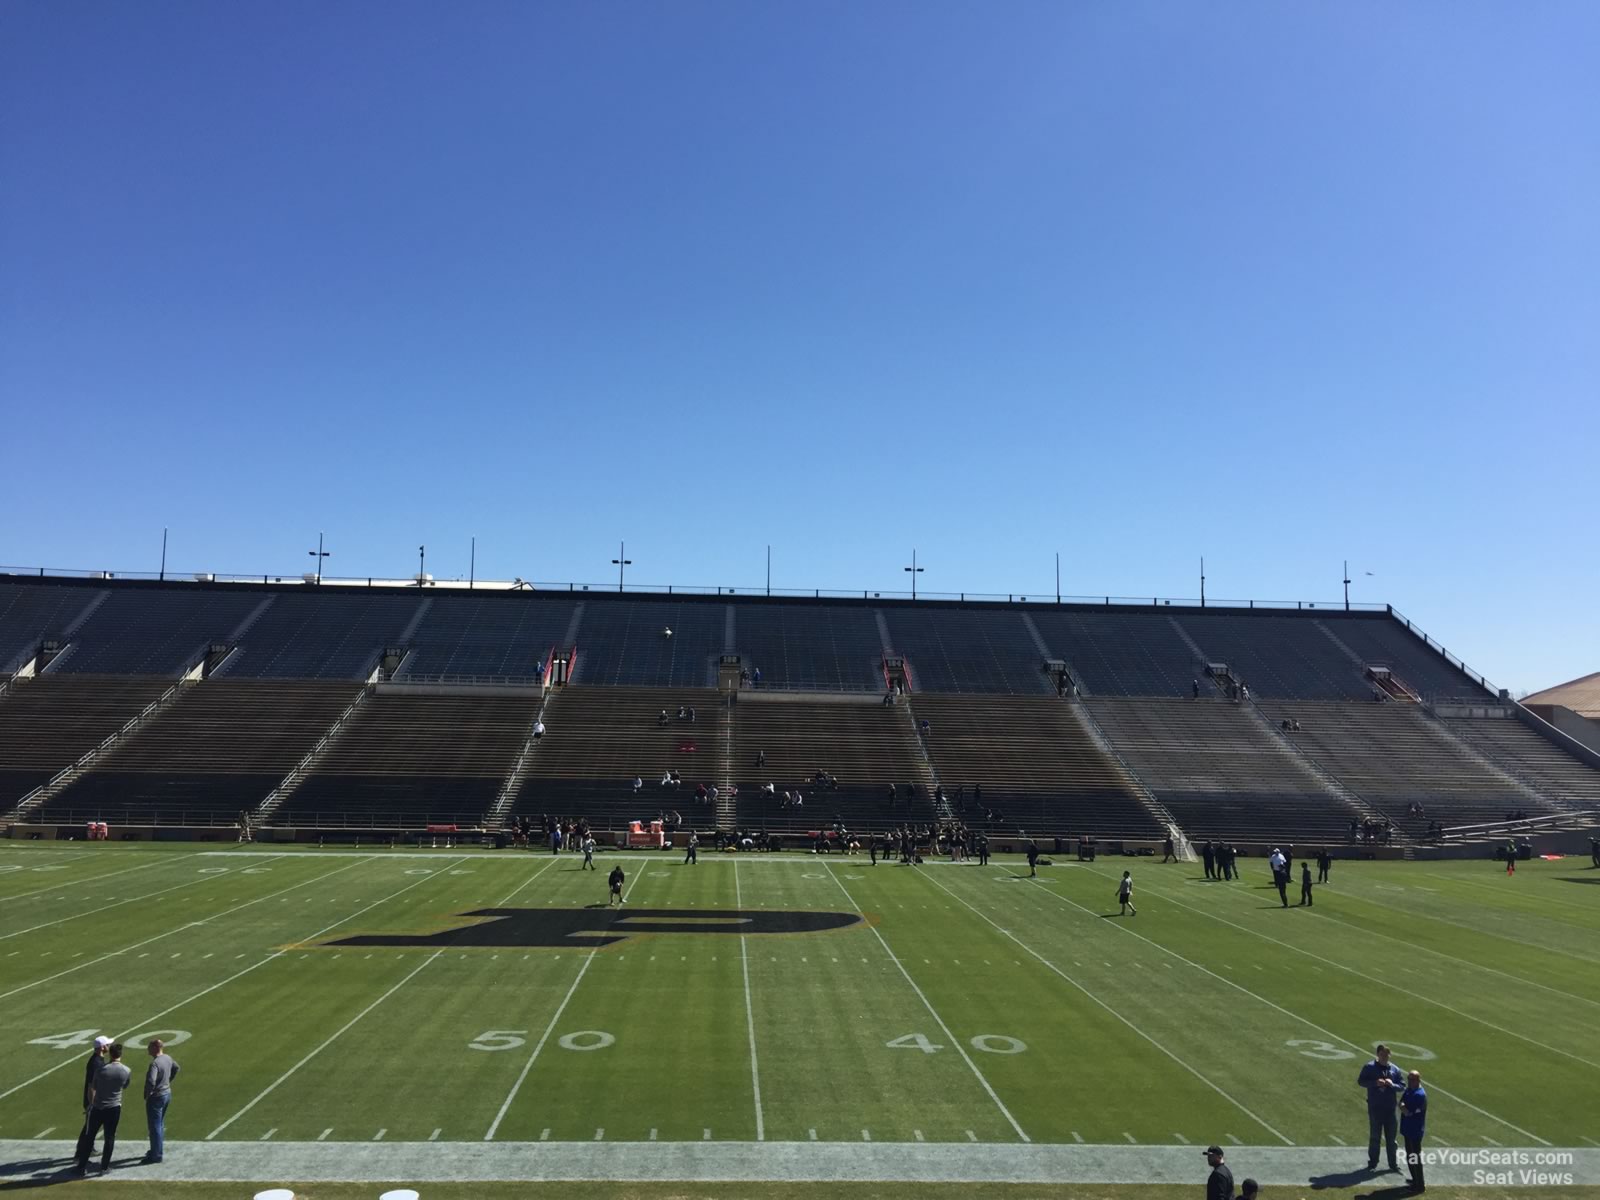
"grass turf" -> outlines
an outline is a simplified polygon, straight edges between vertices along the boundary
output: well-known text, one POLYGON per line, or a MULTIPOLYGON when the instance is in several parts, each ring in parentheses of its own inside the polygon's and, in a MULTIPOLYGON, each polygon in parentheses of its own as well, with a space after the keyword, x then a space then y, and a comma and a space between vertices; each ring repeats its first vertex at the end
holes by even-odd
MULTIPOLYGON (((8 1052, 0 1062, 0 1140, 74 1137, 82 1063, 92 1034, 173 1034, 182 1071, 168 1125, 174 1159, 189 1141, 626 1142, 772 1141, 1235 1145, 1235 1175, 1249 1174, 1248 1146, 1351 1146, 1351 1161, 1364 1159, 1365 1120, 1354 1073, 1380 1038, 1429 1083, 1431 1147, 1592 1146, 1599 1136, 1600 915, 1587 862, 1525 863, 1510 880, 1489 863, 1339 863, 1313 909, 1283 911, 1255 861, 1236 884, 1207 883, 1196 866, 1120 860, 1046 867, 1034 881, 1020 864, 912 869, 833 857, 679 859, 602 855, 600 872, 581 872, 575 859, 510 852, 352 853, 0 843, 0 1009, 8 1052), (604 874, 616 860, 628 874, 629 918, 672 909, 674 931, 631 936, 612 945, 336 946, 325 943, 358 934, 425 936, 469 923, 459 914, 496 907, 581 911, 595 928, 606 927, 604 874), (823 933, 707 932, 694 919, 738 909, 769 925, 785 912, 867 913, 867 922, 823 933), (1139 916, 1116 917, 1113 888, 1125 864, 1133 868, 1139 916)), ((605 1195, 751 1195, 749 1187, 606 1185, 605 1195)), ((305 1195, 377 1196, 377 1186, 315 1184, 305 1195)), ((425 1196, 489 1195, 492 1185, 429 1184, 425 1196)), ((132 1110, 119 1148, 143 1150, 142 1115, 132 1110)), ((1052 1189, 1022 1185, 993 1195, 1048 1195, 1052 1189)), ((1084 1185, 1075 1194, 1123 1194, 1109 1185, 1084 1185)))

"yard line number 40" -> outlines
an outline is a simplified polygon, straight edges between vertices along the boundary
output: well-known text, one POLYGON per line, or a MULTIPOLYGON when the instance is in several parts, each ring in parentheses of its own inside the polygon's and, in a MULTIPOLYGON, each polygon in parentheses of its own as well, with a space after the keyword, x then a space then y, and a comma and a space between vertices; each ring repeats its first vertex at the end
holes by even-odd
MULTIPOLYGON (((86 1029, 39 1037, 31 1040, 26 1044, 44 1045, 64 1051, 91 1044, 93 1040, 102 1031, 95 1029, 86 1029)), ((181 1044, 191 1038, 191 1032, 182 1030, 154 1030, 123 1039, 126 1044, 142 1046, 159 1036, 168 1048, 181 1044)))
MULTIPOLYGON (((525 1045, 529 1031, 524 1029, 484 1031, 467 1044, 469 1049, 487 1052, 514 1050, 525 1045)), ((607 1048, 616 1042, 615 1035, 604 1031, 583 1030, 563 1034, 557 1042, 564 1049, 583 1052, 607 1048)), ((969 1044, 976 1050, 987 1053, 1009 1055, 1022 1053, 1028 1048, 1021 1039, 999 1034, 979 1034, 970 1039, 969 1044)), ((933 1043, 924 1033, 909 1033, 884 1042, 887 1048, 916 1050, 932 1055, 945 1048, 943 1044, 933 1043)))

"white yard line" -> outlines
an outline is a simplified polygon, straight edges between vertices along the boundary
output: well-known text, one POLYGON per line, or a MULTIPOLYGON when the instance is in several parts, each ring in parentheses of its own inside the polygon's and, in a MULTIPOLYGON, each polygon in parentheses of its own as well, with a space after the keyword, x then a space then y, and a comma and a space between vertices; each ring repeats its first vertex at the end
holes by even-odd
MULTIPOLYGON (((116 1037, 123 1038, 190 1004, 269 963, 273 962, 287 954, 288 950, 277 950, 218 982, 129 1027, 116 1037)), ((435 875, 426 875, 411 881, 398 890, 351 913, 300 940, 308 941, 321 936, 357 917, 436 877, 435 875)), ((0 1093, 0 1101, 69 1065, 74 1065, 79 1061, 80 1047, 73 1047, 70 1052, 71 1057, 0 1093)))
POLYGON ((444 953, 443 948, 436 950, 417 966, 349 1021, 265 1088, 239 1110, 206 1135, 207 1142, 214 1139, 242 1116, 246 1114, 321 1052, 380 1005, 444 953))
MULTIPOLYGON (((1244 1105, 1228 1092, 1111 1006, 1107 1004, 1082 984, 955 892, 930 876, 922 876, 974 913, 1092 1001, 1125 1025, 1258 1124, 1287 1145, 1294 1145, 1292 1141, 1244 1105)), ((1043 894, 1056 896, 1052 891, 1043 894)))
POLYGON ((22 985, 0 994, 0 1000, 117 956, 140 948, 184 930, 204 925, 243 909, 320 881, 330 876, 349 869, 360 864, 352 862, 303 882, 248 902, 243 903, 196 921, 188 922, 136 943, 115 950, 43 978, 22 985))
POLYGON ((130 904, 164 895, 174 891, 204 883, 220 881, 225 875, 207 875, 149 893, 118 900, 95 909, 73 914, 23 929, 14 931, 0 935, 0 940, 5 940, 62 924, 130 904))
MULTIPOLYGON (((1600 1068, 1600 1063, 1583 1057, 1458 1009, 1447 1003, 1430 997, 1413 987, 1394 983, 1237 923, 1179 899, 1175 893, 1152 888, 1148 890, 1170 903, 1271 943, 1359 977, 1367 982, 1375 982, 1381 986, 1443 1009, 1465 1019, 1554 1053, 1595 1068, 1600 1068)), ((1111 880, 1116 876, 1092 869, 1092 873, 1111 880)))
POLYGON ((88 884, 138 871, 195 856, 195 853, 143 863, 139 865, 80 880, 59 880, 52 886, 14 895, 0 897, 0 903, 5 903, 51 892, 66 888, 70 891, 79 889, 88 884))
MULTIPOLYGON (((747 936, 741 932, 740 940, 748 1039, 749 1046, 757 1141, 764 1141, 764 1117, 759 1072, 747 949, 747 936)), ((735 859, 734 876, 737 909, 743 910, 742 893, 739 882, 738 863, 735 859)))
MULTIPOLYGON (((487 1142, 493 1140, 498 1129, 549 1039, 556 1025, 594 959, 597 949, 591 948, 564 998, 558 1007, 482 1139, 487 1142)), ((635 872, 633 880, 624 891, 622 899, 624 904, 644 872, 635 872)))
MULTIPOLYGON (((1317 1032, 1321 1032, 1334 1041, 1350 1047, 1363 1054, 1368 1052, 1368 1048, 1329 1030, 1214 971, 1134 931, 1129 925, 1117 924, 1116 929, 1145 943, 1271 1008, 1317 1032)), ((1451 1092, 1434 1082, 1429 1085, 1437 1092, 1493 1121, 1547 1146, 1551 1143, 1476 1105, 1451 1092)), ((1099 918, 1094 911, 1058 893, 1043 893, 1071 906, 1090 916, 1099 918)))
MULTIPOLYGON (((890 961, 894 963, 935 1021, 1022 1142, 1032 1141, 967 1052, 965 1048, 933 1006, 904 965, 894 953, 875 924, 868 922, 868 927, 876 937, 890 961)), ((843 883, 833 872, 831 864, 826 864, 825 871, 844 894, 854 910, 864 918, 865 914, 843 883)))

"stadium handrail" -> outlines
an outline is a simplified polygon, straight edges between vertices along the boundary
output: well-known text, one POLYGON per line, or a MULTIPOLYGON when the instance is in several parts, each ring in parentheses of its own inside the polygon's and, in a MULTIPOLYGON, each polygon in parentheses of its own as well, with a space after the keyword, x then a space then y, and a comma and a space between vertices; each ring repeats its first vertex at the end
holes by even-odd
MULTIPOLYGON (((433 579, 424 586, 444 589, 562 593, 610 593, 641 597, 711 596, 735 599, 853 599, 1004 604, 1024 603, 1052 607, 1110 606, 1154 608, 1196 608, 1392 612, 1392 606, 1381 603, 1344 602, 1340 600, 1290 600, 1101 595, 1059 595, 1040 593, 931 592, 919 588, 916 593, 886 589, 768 588, 761 586, 630 584, 620 588, 615 584, 522 580, 501 581, 461 579, 433 579)), ((240 584, 335 588, 417 588, 416 578, 354 577, 322 576, 315 585, 294 574, 249 573, 108 571, 0 564, 0 576, 81 580, 107 582, 130 580, 177 586, 240 584)))

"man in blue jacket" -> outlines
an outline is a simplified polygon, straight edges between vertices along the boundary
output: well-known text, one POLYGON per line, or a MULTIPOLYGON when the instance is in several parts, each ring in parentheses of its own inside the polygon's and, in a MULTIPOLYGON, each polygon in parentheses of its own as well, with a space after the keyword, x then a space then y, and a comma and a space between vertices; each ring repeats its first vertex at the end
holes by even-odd
POLYGON ((1390 1061, 1390 1050, 1385 1044, 1378 1044, 1374 1058, 1362 1067, 1358 1076, 1358 1085, 1367 1090, 1367 1106, 1369 1121, 1368 1170, 1375 1170, 1378 1162, 1380 1131, 1385 1137, 1389 1171, 1398 1172, 1396 1135, 1397 1129, 1396 1102, 1404 1087, 1404 1075, 1390 1061))
POLYGON ((1400 1099, 1400 1131, 1405 1143, 1411 1190, 1418 1193, 1425 1191, 1422 1146, 1425 1129, 1427 1098, 1419 1071, 1412 1070, 1407 1075, 1405 1088, 1400 1099))

